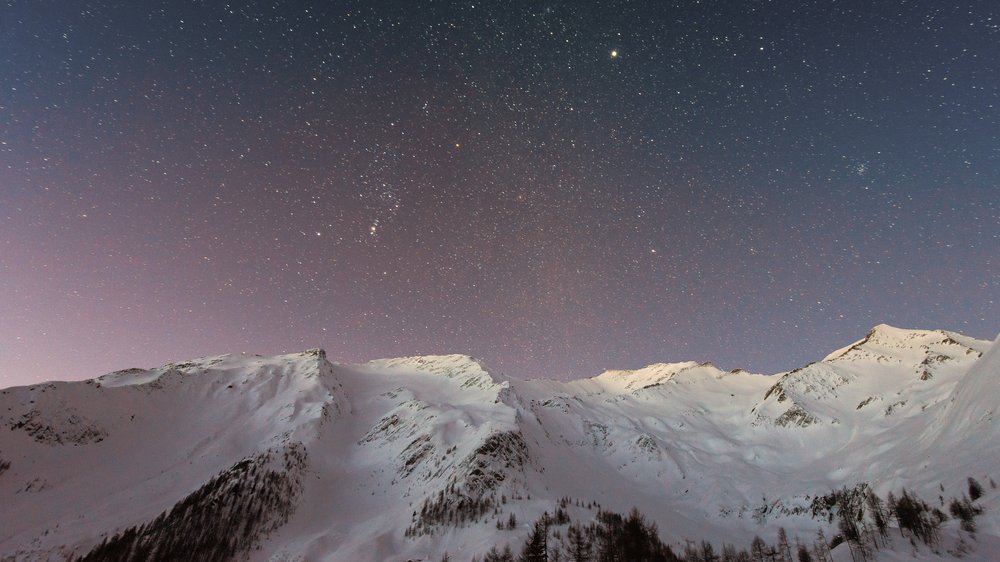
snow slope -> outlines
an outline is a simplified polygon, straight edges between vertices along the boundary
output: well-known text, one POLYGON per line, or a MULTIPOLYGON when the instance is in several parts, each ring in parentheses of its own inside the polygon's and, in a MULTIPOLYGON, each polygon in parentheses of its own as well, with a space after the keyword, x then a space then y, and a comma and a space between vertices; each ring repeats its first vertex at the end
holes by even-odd
MULTIPOLYGON (((656 364, 634 371, 612 371, 574 382, 511 380, 462 355, 383 359, 359 365, 332 365, 320 349, 279 357, 218 356, 148 370, 130 369, 85 382, 44 384, 0 390, 0 459, 0 560, 63 560, 82 555, 113 534, 146 524, 180 504, 199 506, 220 530, 254 510, 274 512, 248 519, 234 549, 260 561, 437 559, 445 549, 462 560, 497 544, 520 545, 528 523, 569 496, 573 518, 593 518, 596 506, 625 513, 634 505, 657 523, 664 539, 680 544, 686 539, 747 543, 756 534, 771 539, 779 526, 807 539, 827 523, 810 514, 814 498, 836 488, 868 482, 881 494, 907 487, 930 499, 961 495, 969 475, 988 483, 1000 461, 1000 436, 995 415, 1000 399, 1000 345, 944 331, 904 330, 880 325, 861 340, 805 367, 771 376, 722 371, 707 363, 656 364), (521 524, 512 530, 497 530, 513 514, 521 524)), ((1000 546, 999 494, 987 486, 977 553, 1000 546)), ((156 527, 161 535, 186 524, 187 511, 175 510, 156 527)))

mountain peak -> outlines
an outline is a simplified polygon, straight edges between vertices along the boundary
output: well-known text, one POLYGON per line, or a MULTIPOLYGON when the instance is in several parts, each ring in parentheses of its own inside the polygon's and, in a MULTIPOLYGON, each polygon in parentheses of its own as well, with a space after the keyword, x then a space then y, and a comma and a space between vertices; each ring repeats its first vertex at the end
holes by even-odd
POLYGON ((726 374, 708 362, 702 363, 692 361, 673 363, 656 363, 634 370, 608 370, 591 379, 613 389, 623 392, 633 391, 658 385, 671 380, 677 380, 681 378, 685 380, 692 380, 706 377, 718 378, 726 374))
MULTIPOLYGON (((999 403, 1000 343, 980 360, 990 343, 949 332, 906 330, 881 325, 837 356, 775 377, 725 372, 705 362, 656 363, 632 370, 610 370, 585 381, 498 380, 480 360, 463 354, 402 357, 349 366, 329 364, 320 348, 281 356, 223 355, 113 373, 95 381, 48 384, 0 390, 0 502, 10 507, 0 510, 0 559, 66 559, 66 553, 99 553, 133 535, 141 545, 185 544, 190 522, 228 538, 233 528, 254 530, 246 544, 251 560, 349 560, 426 559, 462 543, 466 555, 478 555, 498 537, 516 544, 529 526, 510 529, 508 521, 526 522, 559 508, 586 525, 601 510, 624 511, 633 506, 648 514, 674 546, 701 532, 734 544, 785 525, 792 534, 816 531, 830 512, 812 510, 830 489, 866 483, 877 489, 899 486, 935 494, 965 486, 967 476, 989 477, 1000 457, 999 403)), ((986 514, 984 553, 996 543, 997 518, 986 514)), ((943 527, 944 534, 959 529, 954 519, 943 527)))
POLYGON ((112 372, 95 379, 100 385, 112 387, 131 386, 138 386, 154 382, 162 384, 170 380, 194 376, 199 376, 212 372, 252 371, 267 366, 262 372, 272 374, 282 372, 290 368, 292 372, 311 373, 328 370, 331 366, 327 359, 325 350, 321 348, 313 348, 300 352, 268 357, 245 353, 236 353, 208 356, 172 363, 149 369, 133 368, 112 372), (293 365, 306 368, 292 368, 293 365))
POLYGON ((878 324, 869 331, 864 338, 832 352, 822 360, 825 362, 866 357, 884 357, 888 355, 897 355, 902 352, 926 350, 930 346, 940 344, 958 345, 967 348, 972 341, 968 338, 941 330, 908 329, 898 328, 885 324, 878 324), (964 340, 957 342, 956 337, 964 340))
POLYGON ((464 380, 463 386, 475 386, 482 387, 491 386, 505 382, 506 378, 489 370, 482 361, 469 355, 461 354, 448 354, 444 355, 428 355, 378 359, 359 365, 363 370, 375 372, 414 373, 424 373, 444 377, 450 379, 460 379, 464 380))
POLYGON ((440 355, 420 355, 378 359, 367 362, 365 365, 377 366, 381 368, 400 369, 414 369, 427 372, 448 373, 456 370, 475 369, 486 370, 481 362, 472 356, 465 354, 442 354, 440 355))

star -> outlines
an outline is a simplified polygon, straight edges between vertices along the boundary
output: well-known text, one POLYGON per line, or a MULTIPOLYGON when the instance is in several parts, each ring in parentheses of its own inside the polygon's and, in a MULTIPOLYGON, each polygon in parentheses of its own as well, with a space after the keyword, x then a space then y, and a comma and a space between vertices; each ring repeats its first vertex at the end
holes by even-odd
POLYGON ((994 338, 1000 313, 1000 268, 992 242, 1000 238, 997 114, 989 99, 1000 83, 988 47, 995 43, 995 16, 983 2, 950 3, 931 21, 921 6, 886 2, 855 3, 858 10, 775 2, 748 22, 740 3, 687 2, 682 10, 665 10, 654 1, 531 3, 441 3, 433 11, 403 2, 357 10, 302 10, 300 2, 241 3, 240 17, 213 3, 159 2, 149 17, 119 14, 114 3, 89 0, 80 9, 49 19, 45 2, 3 2, 0 36, 8 39, 0 69, 0 311, 0 345, 0 387, 50 378, 95 376, 117 368, 250 348, 254 351, 330 346, 357 360, 448 351, 478 355, 514 377, 586 377, 607 368, 700 357, 760 372, 778 372, 830 350, 800 342, 844 342, 877 322, 959 329, 971 336, 994 338), (242 282, 246 299, 219 299, 215 290, 231 278, 242 282), (172 283, 144 265, 161 262, 186 283, 172 283), (315 304, 306 310, 284 303, 289 293, 315 304), (208 324, 226 327, 207 339, 194 334, 208 324), (76 279, 70 295, 56 277, 76 279), (68 315, 83 297, 88 313, 68 315), (730 294, 741 302, 735 323, 730 294), (2 345, 21 334, 10 354, 2 345), (261 40, 229 42, 247 33, 261 40))

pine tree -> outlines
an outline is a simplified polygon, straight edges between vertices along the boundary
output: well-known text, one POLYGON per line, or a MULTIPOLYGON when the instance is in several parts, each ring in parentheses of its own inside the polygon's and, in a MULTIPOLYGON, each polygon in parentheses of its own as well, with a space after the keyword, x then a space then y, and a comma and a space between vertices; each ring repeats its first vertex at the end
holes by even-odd
POLYGON ((842 492, 838 495, 837 505, 838 511, 838 528, 843 536, 846 540, 853 560, 856 560, 859 553, 863 561, 865 558, 861 530, 857 523, 862 517, 863 513, 860 507, 856 505, 856 495, 849 492, 845 487, 842 492))
POLYGON ((829 545, 822 529, 817 530, 817 537, 814 543, 814 554, 817 562, 828 562, 832 559, 832 555, 830 552, 829 545))
POLYGON ((579 524, 574 524, 569 527, 567 533, 567 537, 569 544, 569 555, 571 562, 592 562, 593 545, 587 534, 579 524))
POLYGON ((719 562, 719 558, 714 549, 712 543, 705 540, 701 541, 701 559, 705 562, 719 562))
POLYGON ((548 534, 548 517, 544 516, 536 521, 531 532, 522 549, 521 555, 518 559, 519 562, 548 562, 548 546, 547 542, 548 534))
POLYGON ((683 554, 683 558, 685 562, 704 562, 699 551, 692 540, 686 540, 683 554))
POLYGON ((780 527, 778 533, 779 544, 778 545, 778 549, 783 560, 787 562, 793 562, 791 550, 788 539, 786 530, 782 527, 780 527))
POLYGON ((976 533, 975 517, 982 513, 982 509, 972 504, 968 497, 964 496, 962 500, 952 499, 949 506, 949 510, 952 515, 960 520, 960 527, 967 532, 972 533, 976 533))
POLYGON ((904 536, 903 531, 903 527, 899 523, 898 515, 895 508, 897 500, 894 494, 890 491, 887 496, 886 503, 889 520, 895 518, 897 522, 897 527, 900 531, 901 536, 904 536))
POLYGON ((982 497, 984 491, 982 485, 975 479, 969 476, 967 480, 968 490, 968 494, 972 501, 975 501, 982 497))
POLYGON ((508 543, 500 552, 496 546, 491 547, 489 551, 483 557, 482 562, 514 562, 515 558, 508 543))
POLYGON ((868 509, 872 516, 873 522, 879 535, 885 540, 888 535, 888 514, 882 501, 870 488, 866 496, 866 502, 868 509))
POLYGON ((752 541, 750 549, 751 560, 754 562, 766 562, 766 557, 767 545, 760 536, 755 536, 752 541))

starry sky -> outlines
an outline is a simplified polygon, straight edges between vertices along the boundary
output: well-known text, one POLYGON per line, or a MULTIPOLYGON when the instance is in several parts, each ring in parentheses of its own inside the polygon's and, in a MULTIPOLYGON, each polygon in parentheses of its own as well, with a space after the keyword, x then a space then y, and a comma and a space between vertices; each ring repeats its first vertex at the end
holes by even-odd
POLYGON ((794 368, 862 337, 876 323, 951 330, 992 339, 1000 328, 1000 9, 995 1, 464 1, 183 1, 6 0, 0 3, 0 386, 96 376, 108 371, 228 352, 271 354, 322 346, 339 362, 429 353, 467 353, 516 378, 573 378, 660 361, 709 360, 722 368, 772 372, 794 368))

